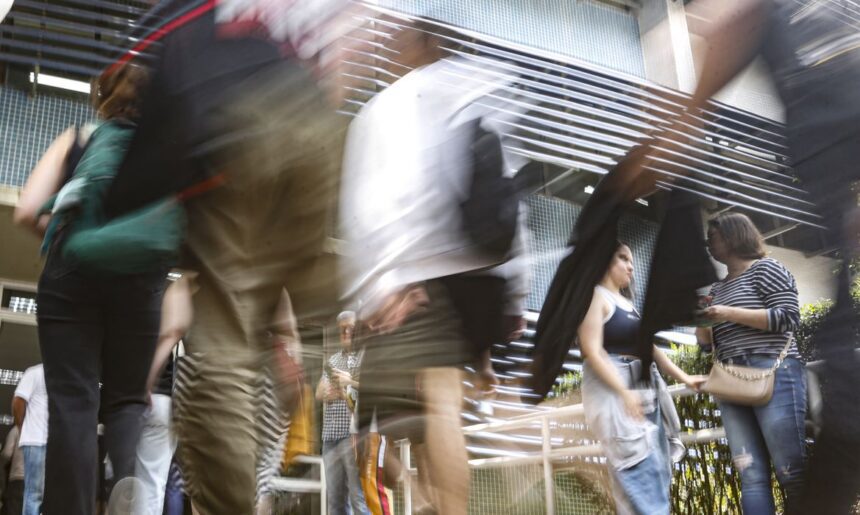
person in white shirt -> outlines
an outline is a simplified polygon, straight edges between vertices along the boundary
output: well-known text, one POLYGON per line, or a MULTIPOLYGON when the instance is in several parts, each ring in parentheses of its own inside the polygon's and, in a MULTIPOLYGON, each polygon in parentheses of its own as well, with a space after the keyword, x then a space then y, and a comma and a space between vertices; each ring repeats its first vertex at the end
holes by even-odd
POLYGON ((159 338, 147 382, 149 405, 138 444, 135 465, 135 476, 139 482, 134 496, 136 515, 156 515, 162 513, 170 465, 178 442, 172 426, 172 394, 174 366, 174 351, 190 326, 193 313, 192 303, 193 283, 196 273, 186 271, 166 288, 162 302, 159 338))
POLYGON ((29 368, 25 371, 15 391, 13 401, 13 413, 16 425, 20 430, 19 446, 22 450, 24 459, 24 504, 23 515, 40 515, 44 487, 45 465, 45 454, 48 436, 48 399, 43 366, 40 364, 29 368))
MULTIPOLYGON (((412 70, 366 104, 351 123, 346 144, 340 206, 341 228, 348 245, 346 300, 361 306, 359 313, 365 350, 358 406, 360 426, 366 430, 376 415, 380 432, 394 438, 407 437, 415 444, 416 456, 428 507, 415 500, 416 507, 453 515, 466 514, 469 486, 466 446, 460 425, 463 365, 477 360, 478 346, 467 330, 472 321, 462 308, 476 294, 471 285, 487 286, 493 300, 483 306, 505 315, 506 294, 522 297, 521 265, 516 274, 499 267, 523 246, 521 237, 515 238, 511 251, 503 256, 487 252, 472 240, 464 227, 461 205, 469 195, 472 165, 470 131, 461 129, 479 124, 481 128, 494 133, 493 118, 500 114, 494 107, 505 94, 511 78, 461 59, 446 59, 438 38, 432 35, 439 27, 420 23, 396 33, 388 44, 395 52, 397 64, 412 70)), ((492 381, 493 373, 481 364, 480 371, 492 381)), ((502 331, 495 327, 485 327, 488 334, 502 331)))

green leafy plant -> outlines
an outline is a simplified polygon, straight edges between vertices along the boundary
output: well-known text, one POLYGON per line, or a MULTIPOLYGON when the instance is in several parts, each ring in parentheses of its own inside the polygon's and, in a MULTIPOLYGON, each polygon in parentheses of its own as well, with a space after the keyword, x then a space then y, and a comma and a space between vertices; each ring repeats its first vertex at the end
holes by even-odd
MULTIPOLYGON (((717 441, 690 445, 685 458, 676 464, 671 490, 672 513, 690 513, 711 514, 740 512, 740 483, 738 475, 732 469, 731 454, 725 439, 717 441)), ((709 395, 698 394, 677 399, 676 406, 683 431, 690 432, 721 427, 722 423, 718 405, 709 395)), ((670 356, 675 363, 689 374, 708 374, 712 361, 710 354, 703 353, 698 348, 671 344, 670 356)))
MULTIPOLYGON (((822 323, 833 307, 833 302, 825 299, 814 303, 806 304, 801 307, 801 322, 799 327, 795 334, 799 352, 805 361, 813 361, 821 358, 814 344, 813 337, 817 330, 821 327, 822 323)), ((855 280, 852 292, 852 301, 855 312, 860 310, 860 277, 855 280)), ((855 334, 860 338, 860 327, 855 327, 855 334)))
POLYGON ((548 397, 565 404, 575 404, 581 401, 580 389, 582 380, 582 373, 579 371, 569 371, 562 376, 560 381, 553 386, 548 397))

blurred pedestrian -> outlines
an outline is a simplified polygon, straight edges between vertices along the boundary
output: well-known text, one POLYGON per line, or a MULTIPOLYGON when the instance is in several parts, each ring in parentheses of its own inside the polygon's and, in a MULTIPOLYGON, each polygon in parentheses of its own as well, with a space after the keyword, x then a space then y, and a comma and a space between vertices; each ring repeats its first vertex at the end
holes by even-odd
POLYGON ((12 407, 16 426, 19 432, 18 445, 23 452, 24 468, 23 515, 40 515, 42 506, 45 484, 45 461, 49 422, 48 405, 49 401, 45 381, 44 367, 40 364, 27 369, 15 390, 12 407))
MULTIPOLYGON (((155 65, 154 79, 147 92, 141 124, 114 189, 108 194, 109 212, 116 217, 157 188, 172 192, 185 191, 188 222, 186 264, 198 272, 193 319, 185 345, 187 362, 194 365, 182 392, 174 396, 175 418, 183 476, 194 504, 202 514, 250 514, 255 509, 256 461, 259 451, 255 408, 263 370, 274 362, 275 351, 268 332, 286 284, 299 313, 326 305, 312 300, 334 295, 336 275, 321 257, 339 168, 341 124, 312 75, 292 56, 285 58, 279 45, 256 33, 246 34, 237 26, 216 23, 216 12, 209 11, 167 34, 155 65), (168 175, 163 183, 152 179, 154 170, 168 175)), ((237 14, 235 3, 217 4, 226 21, 237 14)), ((289 380, 273 369, 276 391, 289 380)))
POLYGON ((42 511, 47 515, 91 515, 95 512, 97 456, 96 426, 101 419, 105 426, 105 442, 116 481, 134 475, 135 452, 146 407, 145 385, 158 334, 161 299, 168 269, 160 264, 135 273, 113 273, 87 267, 67 255, 67 244, 103 219, 103 194, 114 176, 135 128, 134 122, 139 112, 139 92, 148 77, 144 69, 130 63, 111 74, 102 74, 97 85, 95 102, 101 121, 91 132, 70 130, 57 138, 37 165, 22 192, 22 201, 16 209, 16 220, 38 232, 46 231, 43 246, 47 258, 37 293, 39 338, 49 401, 48 434, 45 463, 45 493, 42 511), (67 169, 66 159, 77 158, 67 169))
POLYGON ((18 446, 20 433, 17 425, 13 425, 8 434, 0 456, 3 468, 8 468, 2 496, 2 508, 0 514, 5 515, 17 515, 23 512, 24 484, 25 475, 24 460, 22 449, 18 446))
POLYGON ((357 458, 356 437, 353 421, 353 411, 359 386, 358 375, 362 353, 353 346, 353 333, 356 323, 356 316, 354 312, 346 311, 338 314, 337 321, 341 349, 328 359, 316 391, 316 399, 323 402, 322 450, 326 475, 327 506, 332 515, 348 514, 348 505, 352 512, 357 515, 369 515, 360 480, 357 458))
MULTIPOLYGON (((365 431, 377 417, 380 433, 396 438, 408 437, 415 446, 419 475, 437 512, 455 515, 466 513, 470 480, 460 414, 463 398, 463 366, 477 363, 484 344, 502 333, 505 295, 520 290, 509 286, 506 279, 520 275, 498 269, 523 247, 518 230, 518 201, 508 182, 513 171, 502 154, 500 136, 490 120, 495 113, 491 96, 506 83, 496 75, 471 68, 457 59, 444 59, 443 39, 433 34, 442 29, 431 23, 419 23, 414 26, 398 28, 387 44, 396 55, 393 61, 399 72, 409 71, 365 105, 350 126, 346 150, 340 216, 349 251, 345 265, 350 271, 346 297, 360 302, 364 350, 359 397, 360 424, 365 431), (470 226, 468 216, 489 214, 488 218, 470 226), (474 187, 485 178, 491 187, 474 187)), ((492 383, 491 370, 479 368, 492 383)))

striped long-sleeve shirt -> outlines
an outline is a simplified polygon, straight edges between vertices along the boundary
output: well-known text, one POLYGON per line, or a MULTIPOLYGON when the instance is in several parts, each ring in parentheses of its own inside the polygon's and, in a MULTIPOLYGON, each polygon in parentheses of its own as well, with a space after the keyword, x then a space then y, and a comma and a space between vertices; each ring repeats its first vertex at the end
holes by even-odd
MULTIPOLYGON (((712 304, 751 309, 767 309, 768 328, 764 331, 735 323, 725 322, 713 326, 713 336, 718 358, 722 360, 749 355, 777 356, 783 349, 791 332, 797 329, 800 321, 800 314, 797 288, 794 276, 779 262, 768 257, 757 261, 738 277, 717 282, 711 289, 712 304)), ((789 356, 799 356, 794 342, 789 350, 789 356)))

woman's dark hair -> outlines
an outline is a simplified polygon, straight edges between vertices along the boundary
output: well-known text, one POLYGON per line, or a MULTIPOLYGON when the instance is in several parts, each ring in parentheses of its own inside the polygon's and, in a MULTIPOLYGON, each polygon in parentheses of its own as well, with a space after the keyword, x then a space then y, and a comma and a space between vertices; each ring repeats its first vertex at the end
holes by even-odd
POLYGON ((135 120, 139 117, 141 93, 148 80, 148 73, 144 68, 136 64, 127 63, 115 68, 110 68, 98 77, 94 93, 93 104, 101 118, 108 120, 116 118, 135 120))
POLYGON ((764 241, 762 235, 750 219, 745 215, 738 213, 725 213, 708 222, 709 227, 719 232, 725 243, 730 254, 744 259, 759 259, 765 257, 764 241))

